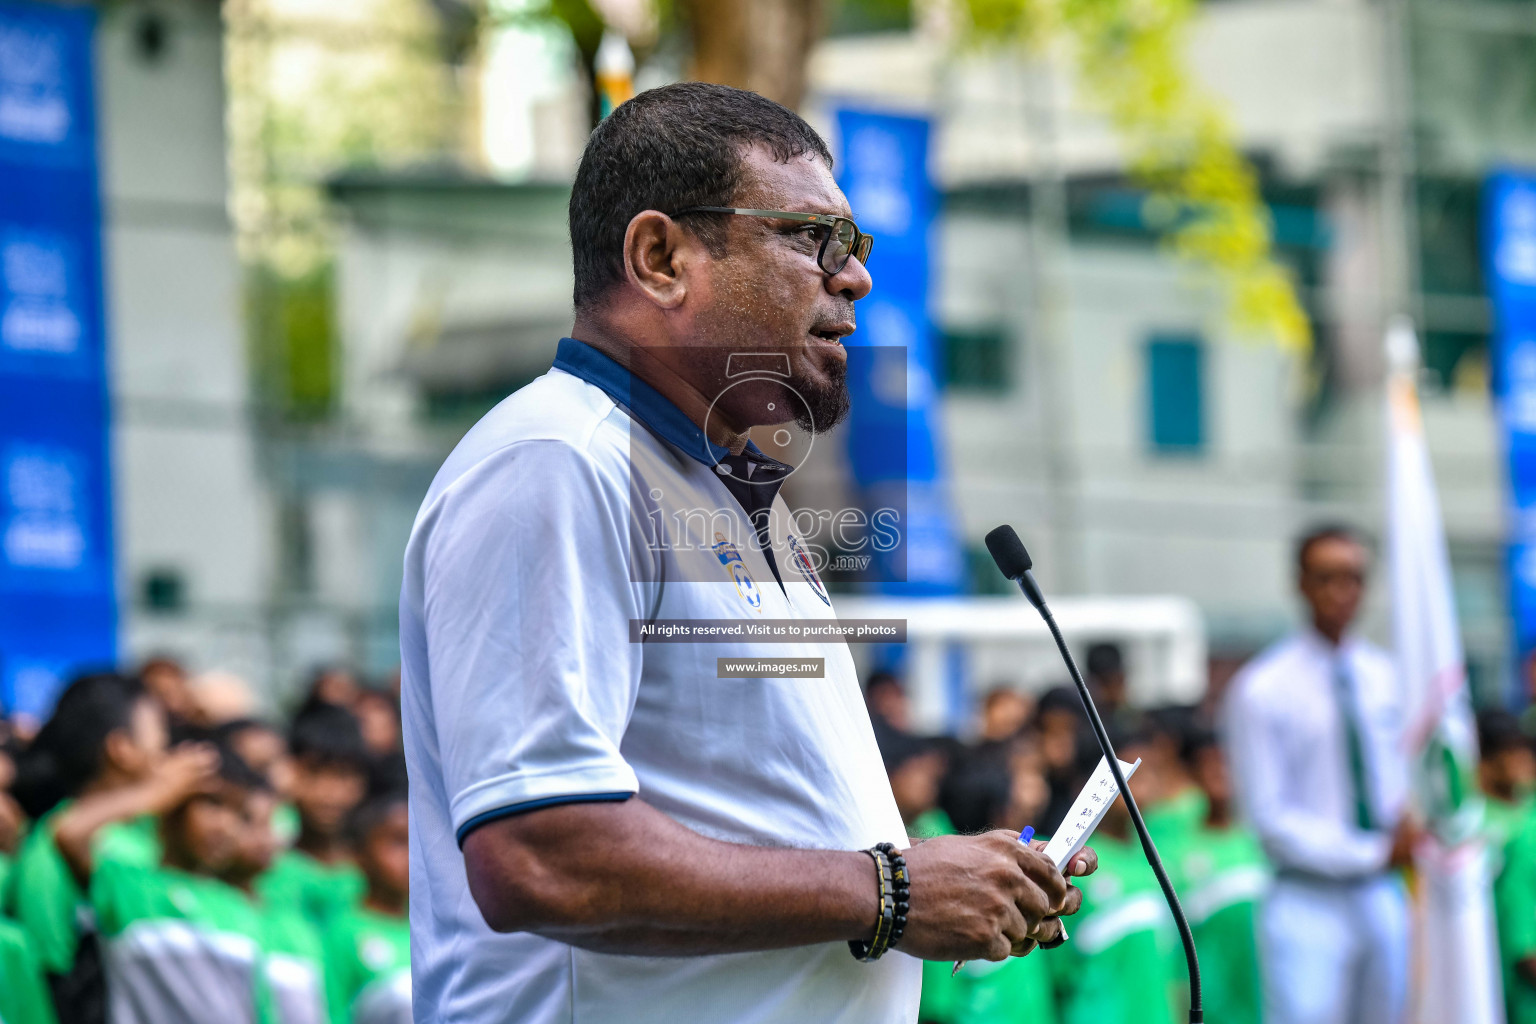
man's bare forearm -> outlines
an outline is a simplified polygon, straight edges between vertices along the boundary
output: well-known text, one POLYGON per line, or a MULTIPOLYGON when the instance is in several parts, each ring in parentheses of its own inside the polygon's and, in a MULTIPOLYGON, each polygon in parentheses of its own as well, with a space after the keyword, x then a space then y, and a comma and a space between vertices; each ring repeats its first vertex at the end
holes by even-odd
POLYGON ((861 852, 792 849, 734 844, 702 837, 635 797, 621 804, 577 804, 548 808, 484 825, 465 838, 464 853, 471 891, 489 925, 499 931, 528 931, 587 949, 618 953, 679 956, 760 950, 870 937, 877 914, 877 887, 873 861, 861 852))

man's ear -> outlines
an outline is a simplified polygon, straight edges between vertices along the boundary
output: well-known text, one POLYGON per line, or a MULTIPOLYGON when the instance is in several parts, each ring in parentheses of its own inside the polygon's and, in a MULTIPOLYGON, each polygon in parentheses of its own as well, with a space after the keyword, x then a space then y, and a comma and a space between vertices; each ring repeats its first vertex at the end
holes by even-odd
POLYGON ((703 250, 699 240, 671 218, 661 212, 650 210, 637 214, 628 224, 624 240, 623 257, 626 277, 629 283, 659 307, 670 310, 679 306, 687 296, 689 270, 695 268, 703 250))

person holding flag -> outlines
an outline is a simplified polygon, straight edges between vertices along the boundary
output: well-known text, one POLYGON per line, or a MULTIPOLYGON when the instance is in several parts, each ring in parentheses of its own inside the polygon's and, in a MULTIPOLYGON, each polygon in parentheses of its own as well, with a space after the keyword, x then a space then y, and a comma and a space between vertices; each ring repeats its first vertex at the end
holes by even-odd
POLYGON ((1235 677, 1226 710, 1228 747, 1241 806, 1277 872, 1260 915, 1260 944, 1265 966, 1264 1020, 1270 1024, 1401 1024, 1408 993, 1409 919, 1405 888, 1395 869, 1408 864, 1416 829, 1405 813, 1409 771, 1402 745, 1402 690, 1391 657, 1351 632, 1364 594, 1370 554, 1356 532, 1345 525, 1328 525, 1309 531, 1297 544, 1298 585, 1309 612, 1308 625, 1260 654, 1235 677))
POLYGON ((1478 745, 1455 606, 1447 547, 1417 393, 1418 347, 1410 321, 1398 318, 1387 331, 1387 514, 1391 573, 1394 646, 1405 714, 1404 751, 1414 762, 1415 800, 1428 828, 1414 850, 1419 916, 1425 925, 1416 968, 1415 1021, 1419 1024, 1500 1024, 1504 1020, 1485 830, 1486 805, 1477 790, 1478 745))

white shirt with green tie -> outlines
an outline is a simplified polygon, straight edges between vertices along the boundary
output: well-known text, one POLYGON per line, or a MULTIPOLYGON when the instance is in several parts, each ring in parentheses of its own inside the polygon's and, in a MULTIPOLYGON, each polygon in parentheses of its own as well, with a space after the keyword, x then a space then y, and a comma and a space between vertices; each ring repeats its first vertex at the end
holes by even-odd
POLYGON ((1278 872, 1261 914, 1260 927, 1265 964, 1265 1019, 1268 1024, 1398 1024, 1406 997, 1409 921, 1401 882, 1387 871, 1394 829, 1406 806, 1409 770, 1403 743, 1403 698, 1393 663, 1386 653, 1359 638, 1347 637, 1338 647, 1310 628, 1279 642, 1256 657, 1234 678, 1226 709, 1226 740, 1240 804, 1278 872))

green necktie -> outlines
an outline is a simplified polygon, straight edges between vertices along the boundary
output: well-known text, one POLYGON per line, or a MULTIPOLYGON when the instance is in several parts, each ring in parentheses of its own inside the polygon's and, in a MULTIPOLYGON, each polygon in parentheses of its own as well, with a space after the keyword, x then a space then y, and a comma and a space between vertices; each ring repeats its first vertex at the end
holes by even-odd
POLYGON ((1375 827, 1369 798, 1365 750, 1359 718, 1358 705, 1346 656, 1341 654, 1335 658, 1334 669, 1335 691, 1343 722, 1353 789, 1357 824, 1363 831, 1373 831, 1375 827))

